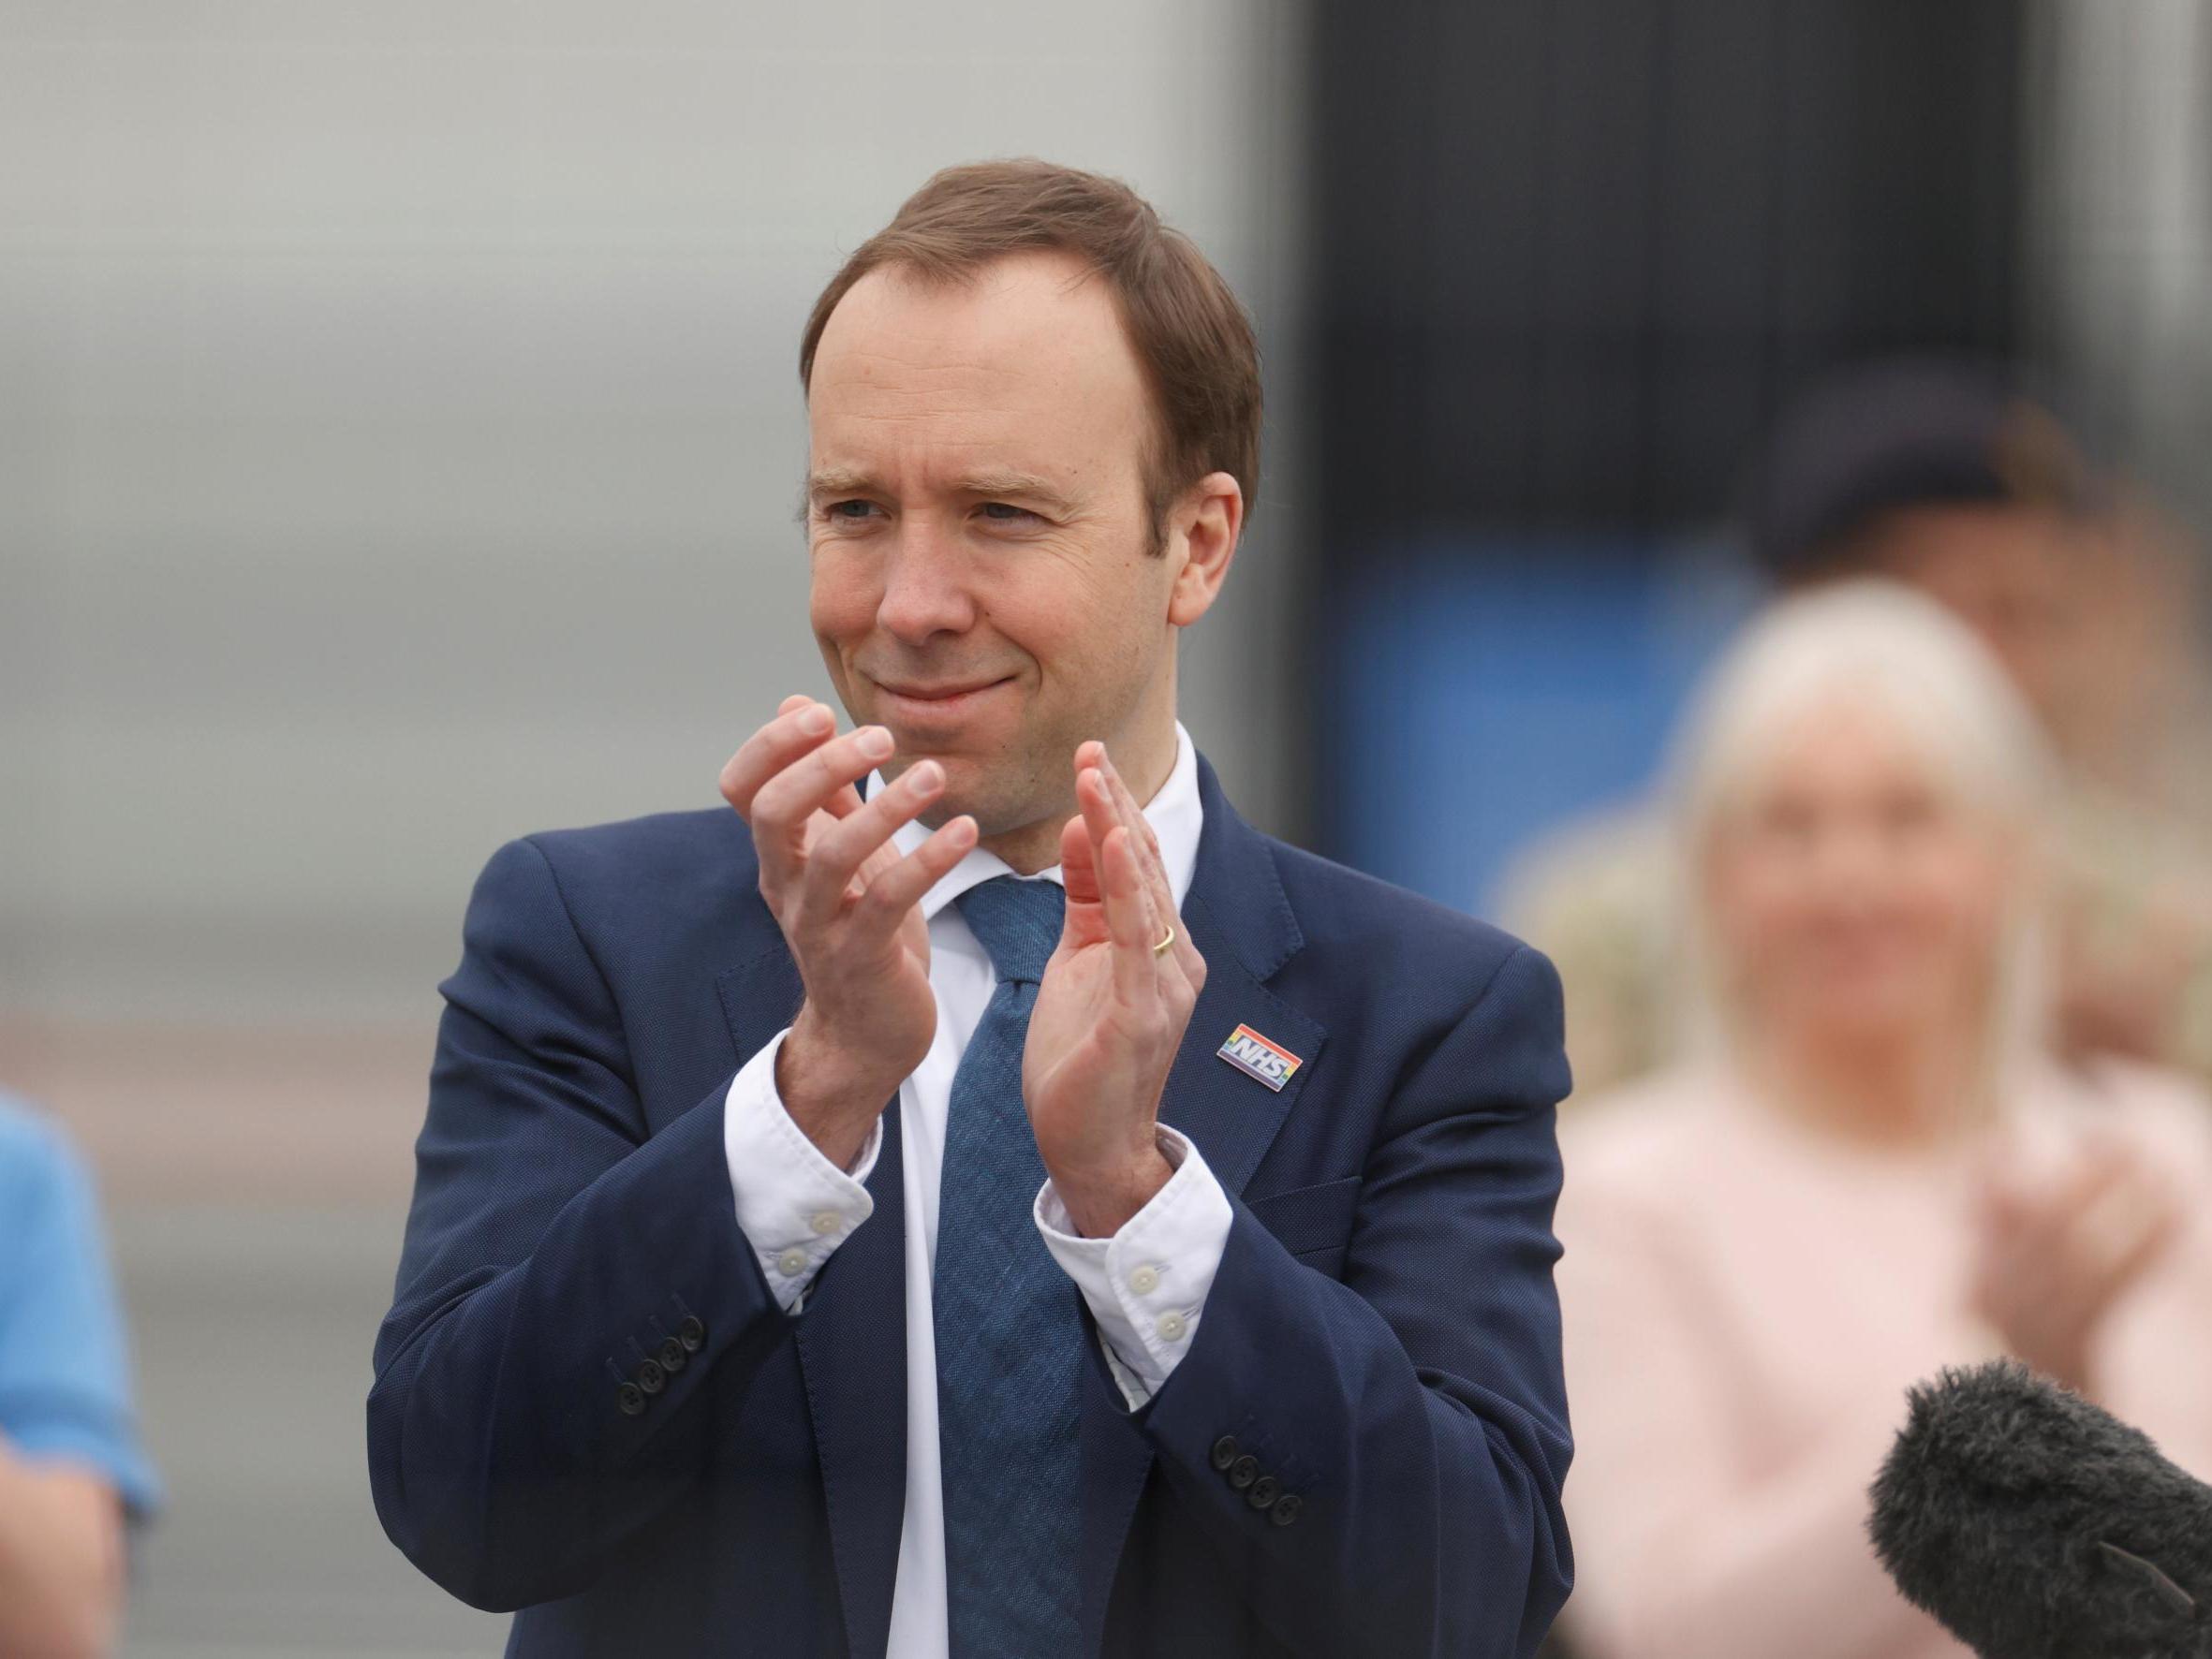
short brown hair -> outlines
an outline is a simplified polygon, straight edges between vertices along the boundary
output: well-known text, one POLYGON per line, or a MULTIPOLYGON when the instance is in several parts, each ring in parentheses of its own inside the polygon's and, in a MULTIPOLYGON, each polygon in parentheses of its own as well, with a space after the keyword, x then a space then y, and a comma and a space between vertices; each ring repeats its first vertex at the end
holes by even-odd
POLYGON ((940 282, 970 277, 995 259, 1029 250, 1060 250, 1079 256, 1106 280, 1152 389, 1158 418, 1158 435, 1144 464, 1147 501, 1156 538, 1163 536, 1165 513, 1176 495, 1211 471, 1227 472, 1237 480, 1249 513, 1259 480, 1261 398, 1257 345, 1249 319, 1230 286, 1186 235, 1162 224, 1153 207, 1120 181, 1030 158, 955 166, 937 172, 905 202, 890 225, 858 247, 825 287, 808 317, 800 351, 802 389, 808 387, 817 348, 833 310, 857 282, 877 268, 896 265, 940 282))

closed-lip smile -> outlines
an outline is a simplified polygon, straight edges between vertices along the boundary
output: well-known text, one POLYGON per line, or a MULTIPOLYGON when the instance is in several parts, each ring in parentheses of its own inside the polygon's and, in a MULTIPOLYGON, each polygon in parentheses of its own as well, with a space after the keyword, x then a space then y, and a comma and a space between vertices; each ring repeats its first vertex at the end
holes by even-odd
POLYGON ((1000 687, 1013 683, 1011 675, 995 680, 920 685, 901 685, 879 682, 877 685, 885 703, 885 717, 912 726, 939 726, 963 720, 981 697, 1000 687))
POLYGON ((966 683, 928 686, 906 686, 878 682, 880 688, 893 696, 909 701, 929 702, 950 701, 986 690, 1005 682, 1001 679, 966 683))

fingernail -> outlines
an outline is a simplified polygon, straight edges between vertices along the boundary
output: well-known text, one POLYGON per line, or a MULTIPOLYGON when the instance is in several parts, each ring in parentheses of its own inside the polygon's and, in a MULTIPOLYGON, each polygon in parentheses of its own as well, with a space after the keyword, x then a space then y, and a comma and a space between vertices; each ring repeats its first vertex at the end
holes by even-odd
POLYGON ((941 785, 943 779, 942 768, 933 760, 923 760, 911 769, 907 775, 911 779, 913 787, 919 792, 932 792, 941 785))
POLYGON ((832 730, 835 722, 832 713, 824 705, 818 703, 804 711, 800 716, 798 724, 802 732, 811 736, 820 736, 832 730))
POLYGON ((894 746, 892 738, 887 729, 880 727, 870 727, 863 729, 859 734, 859 748, 863 756, 878 759, 890 756, 894 746))

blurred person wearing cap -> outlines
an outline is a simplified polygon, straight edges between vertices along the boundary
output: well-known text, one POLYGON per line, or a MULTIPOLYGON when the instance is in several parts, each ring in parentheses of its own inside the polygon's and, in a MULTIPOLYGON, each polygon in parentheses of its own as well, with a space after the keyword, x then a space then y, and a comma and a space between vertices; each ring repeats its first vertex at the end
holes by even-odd
POLYGON ((720 780, 728 806, 527 838, 494 855, 471 900, 438 1041, 411 1216, 368 1408, 372 1488, 387 1533, 434 1579, 479 1607, 517 1610, 510 1654, 1173 1659, 1526 1659, 1566 1594, 1571 1565, 1558 1496, 1570 1455, 1549 1225, 1559 1179, 1553 1110, 1567 1086, 1556 976, 1540 955, 1492 929, 1273 841, 1242 822, 1176 715, 1176 643, 1220 595, 1257 481, 1261 408, 1257 343, 1227 283, 1126 185, 1039 162, 940 172, 832 279, 804 335, 811 625, 852 730, 823 701, 795 694, 742 743, 720 780))
MULTIPOLYGON (((2012 678, 2059 758, 2065 784, 2056 796, 2058 1040, 2067 1054, 2119 1053, 2212 1076, 2212 835, 2146 797, 2143 712, 2161 678, 2190 646, 2171 597, 2173 564, 2142 556, 2112 481, 2097 475, 2050 411, 1987 367, 1946 359, 1903 359, 1846 369, 1815 386, 1781 418, 1752 473, 1740 524, 1753 559, 1785 594, 1860 576, 1888 577, 1930 595, 1969 625, 2012 678)), ((1570 1050, 1581 1092, 1643 1075, 1679 1050, 1684 1019, 1680 947, 1663 830, 1649 804, 1569 825, 1525 854, 1507 879, 1506 918, 1555 958, 1567 990, 1570 1050)))
POLYGON ((157 1498, 156 1480, 140 1446, 131 1407, 123 1329, 90 1180, 57 1128, 25 1106, 0 1094, 0 1652, 11 1659, 88 1659, 111 1652, 120 1619, 126 1525, 151 1515, 157 1498))

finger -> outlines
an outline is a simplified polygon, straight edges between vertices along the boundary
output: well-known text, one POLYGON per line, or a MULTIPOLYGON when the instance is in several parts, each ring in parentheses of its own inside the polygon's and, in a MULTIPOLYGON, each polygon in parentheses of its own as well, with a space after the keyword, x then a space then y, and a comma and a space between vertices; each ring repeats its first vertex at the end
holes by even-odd
POLYGON ((1085 745, 1096 750, 1096 757, 1092 763, 1105 783, 1116 820, 1128 829, 1133 838, 1132 850, 1136 856, 1141 874, 1149 879, 1150 868, 1158 863, 1157 836, 1114 765, 1103 743, 1085 745))
POLYGON ((1099 746, 1101 767, 1122 818, 1135 835, 1140 869, 1149 891, 1160 930, 1154 937, 1163 937, 1172 926, 1177 939, 1166 958, 1194 987, 1202 980, 1204 962, 1183 927, 1156 832, 1102 744, 1099 746))
POLYGON ((1971 1182, 1971 1199, 1977 1218, 1985 1231, 1998 1232, 2008 1230, 2014 1225, 2022 1206, 2016 1175, 2010 1167, 1992 1163, 1976 1169, 1971 1182))
POLYGON ((1103 743, 1099 745, 1100 769, 1106 777, 1121 815, 1137 838, 1140 867, 1158 869, 1165 879, 1157 835, 1103 743))
POLYGON ((2087 1139, 2051 1195, 2047 1211, 2055 1226, 2071 1226, 2083 1223, 2108 1203, 2130 1181, 2133 1172, 2132 1161, 2126 1150, 2106 1140, 2087 1139))
POLYGON ((1102 903, 1103 896, 1095 844, 1085 817, 1079 814, 1064 824, 1061 840, 1061 869, 1069 906, 1097 906, 1102 903))
MULTIPOLYGON (((1134 833, 1121 817, 1103 768, 1092 768, 1079 774, 1079 803, 1084 807, 1085 823, 1095 844, 1102 849, 1108 838, 1117 830, 1128 839, 1136 888, 1130 902, 1146 927, 1146 947, 1164 937, 1166 923, 1154 913, 1156 908, 1143 874, 1134 833)), ((1105 887, 1108 905, 1114 902, 1112 887, 1105 887)))
POLYGON ((2104 1201, 2084 1214, 2077 1229, 2081 1251, 2091 1265, 2089 1276, 2102 1297, 2130 1281, 2163 1249, 2178 1226, 2178 1211, 2170 1184, 2146 1170, 2138 1170, 2108 1194, 2104 1201))
POLYGON ((859 810, 863 800, 855 782, 847 784, 833 793, 820 809, 833 819, 843 819, 859 810))
POLYGON ((833 914, 847 896, 864 890, 864 884, 855 884, 864 861, 941 794, 944 779, 940 765, 924 759, 814 841, 808 851, 803 887, 803 914, 817 917, 833 914))
POLYGON ((752 799, 751 818, 758 832, 786 836, 795 847, 801 830, 815 811, 826 811, 838 793, 866 775, 889 756, 893 745, 890 733, 882 727, 866 727, 826 741, 800 756, 759 786, 752 799))
POLYGON ((2177 1229, 2177 1217, 2170 1211, 2158 1211, 2142 1217, 2133 1237, 2110 1257, 2100 1276, 2099 1304, 2110 1299, 2133 1282, 2165 1250, 2177 1229))
POLYGON ((810 698, 786 698, 778 715, 754 732, 726 764, 720 777, 720 791, 731 806, 749 820, 755 798, 764 785, 810 750, 819 746, 835 733, 835 718, 827 707, 810 698))
POLYGON ((870 880, 854 913, 857 926, 894 932, 928 890, 954 868, 978 842, 978 826, 974 818, 964 814, 943 824, 922 845, 870 880))
MULTIPOLYGON (((833 797, 824 808, 833 817, 843 817, 860 805, 861 798, 857 789, 849 786, 833 797)), ((785 699, 778 712, 788 712, 804 707, 816 700, 802 695, 795 695, 785 699)), ((832 722, 828 730, 833 734, 835 727, 833 712, 832 712, 832 722)))
POLYGON ((1107 838, 1120 822, 1099 768, 1092 766, 1079 769, 1076 777, 1077 804, 1094 859, 1099 870, 1099 893, 1102 902, 1104 895, 1102 851, 1107 838))
MULTIPOLYGON (((858 808, 863 801, 857 786, 848 785, 832 796, 823 808, 832 817, 843 818, 858 808)), ((788 698, 786 704, 795 704, 809 700, 803 698, 788 698)), ((834 716, 833 712, 833 723, 831 730, 834 732, 834 716)))
POLYGON ((1147 909, 1128 829, 1117 825, 1103 844, 1101 858, 1114 983, 1117 995, 1129 1006, 1142 1007, 1149 1005, 1158 996, 1158 978, 1151 947, 1158 935, 1148 932, 1147 909))

